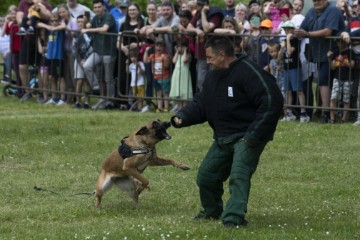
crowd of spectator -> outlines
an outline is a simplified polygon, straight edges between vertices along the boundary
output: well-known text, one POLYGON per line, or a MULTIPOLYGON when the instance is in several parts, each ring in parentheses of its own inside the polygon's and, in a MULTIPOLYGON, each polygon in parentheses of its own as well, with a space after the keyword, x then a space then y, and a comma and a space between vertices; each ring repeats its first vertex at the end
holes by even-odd
MULTIPOLYGON (((18 6, 9 6, 7 16, 0 18, 1 52, 5 65, 5 81, 11 78, 11 67, 15 73, 15 81, 19 87, 17 94, 22 102, 33 98, 32 90, 29 86, 29 66, 37 66, 39 70, 39 86, 43 91, 36 100, 40 103, 59 106, 72 104, 77 108, 91 108, 95 109, 119 107, 145 112, 156 106, 155 112, 178 111, 196 93, 201 91, 204 80, 211 67, 207 62, 204 46, 207 39, 215 34, 227 35, 233 42, 236 56, 245 55, 274 76, 284 96, 286 105, 282 120, 289 121, 299 119, 301 123, 309 122, 317 113, 322 123, 347 122, 352 115, 348 108, 360 108, 359 80, 359 65, 356 58, 360 51, 352 37, 360 35, 360 7, 357 0, 338 0, 334 3, 327 0, 313 0, 313 7, 303 14, 304 0, 255 0, 240 2, 233 0, 224 0, 225 7, 221 8, 206 0, 184 0, 156 2, 149 0, 144 10, 137 3, 124 0, 93 0, 92 6, 86 6, 72 0, 54 7, 44 0, 21 0, 18 6), (98 101, 91 106, 89 95, 100 94, 98 101), (315 96, 318 105, 317 112, 313 112, 315 96), (343 111, 334 111, 339 106, 345 107, 343 111), (317 83, 313 92, 313 81, 317 83), (156 98, 156 104, 151 100, 156 98), (172 107, 169 98, 173 101, 172 107)), ((354 124, 360 126, 360 116, 354 124)))

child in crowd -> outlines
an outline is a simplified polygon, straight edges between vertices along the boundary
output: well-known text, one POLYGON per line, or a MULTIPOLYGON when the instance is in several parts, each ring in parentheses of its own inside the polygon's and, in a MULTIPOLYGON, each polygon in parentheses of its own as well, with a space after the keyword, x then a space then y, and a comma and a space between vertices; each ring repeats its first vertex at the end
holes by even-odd
POLYGON ((34 34, 34 33, 36 26, 40 19, 40 14, 38 13, 47 8, 42 4, 42 0, 32 0, 33 5, 29 8, 27 16, 23 16, 22 21, 20 26, 20 30, 18 31, 18 35, 23 35, 27 33, 30 34, 34 34), (28 20, 31 23, 29 24, 28 25, 28 20))
POLYGON ((260 51, 259 47, 259 43, 261 36, 260 28, 261 16, 257 13, 252 13, 249 15, 250 31, 249 36, 244 36, 243 40, 241 43, 241 49, 245 52, 249 59, 257 63, 259 63, 259 51, 260 51))
POLYGON ((40 69, 39 76, 39 83, 43 90, 43 96, 38 98, 38 102, 41 103, 45 103, 48 101, 49 87, 48 63, 48 61, 46 58, 48 37, 46 30, 41 28, 40 28, 37 40, 38 53, 39 52, 41 56, 39 68, 40 69))
MULTIPOLYGON (((219 34, 224 34, 231 35, 240 34, 240 28, 238 23, 237 23, 235 18, 231 16, 226 16, 223 21, 222 24, 222 28, 216 28, 214 31, 214 33, 219 34)), ((235 54, 238 55, 241 53, 241 44, 242 38, 239 36, 235 36, 230 38, 232 39, 235 51, 235 54)))
POLYGON ((271 44, 275 44, 273 43, 279 44, 279 39, 278 37, 274 37, 270 34, 272 34, 273 25, 272 22, 268 19, 264 19, 266 20, 261 21, 260 26, 261 36, 259 44, 259 63, 260 67, 264 69, 265 71, 269 71, 269 65, 270 61, 272 58, 268 53, 268 45, 271 44))
POLYGON ((132 96, 134 96, 136 100, 136 107, 132 110, 137 111, 141 111, 143 107, 143 98, 145 95, 145 85, 144 87, 145 81, 145 76, 144 78, 145 72, 145 66, 143 62, 138 60, 139 54, 138 56, 138 51, 134 50, 132 52, 131 50, 129 55, 131 63, 129 65, 129 61, 127 58, 126 63, 127 68, 126 69, 128 74, 130 73, 131 77, 131 81, 130 85, 132 89, 132 96))
MULTIPOLYGON (((4 37, 5 33, 10 39, 10 52, 8 57, 11 57, 11 64, 10 64, 16 75, 16 82, 17 86, 21 87, 21 82, 19 72, 19 54, 21 43, 21 41, 20 36, 16 36, 19 29, 18 25, 16 23, 16 18, 17 8, 15 5, 11 5, 8 9, 7 14, 3 28, 2 34, 4 37)), ((23 91, 20 87, 17 90, 17 96, 19 97, 23 95, 23 91)), ((11 69, 8 70, 11 72, 11 69)))
MULTIPOLYGON (((73 50, 75 60, 74 61, 74 77, 76 84, 76 101, 74 106, 79 109, 83 107, 85 109, 90 109, 89 100, 89 96, 91 93, 91 86, 88 80, 85 76, 83 65, 88 57, 90 56, 93 51, 91 44, 91 40, 90 36, 86 33, 81 34, 79 31, 74 34, 74 52, 73 50), (85 104, 81 105, 81 94, 84 83, 85 85, 85 92, 84 103, 85 104)), ((80 31, 85 28, 88 21, 87 17, 84 15, 79 15, 77 18, 77 25, 80 31)))
POLYGON ((270 61, 269 67, 270 69, 270 73, 276 78, 277 84, 282 93, 282 94, 285 99, 285 93, 284 78, 283 73, 284 69, 283 62, 279 60, 279 55, 280 45, 275 43, 273 44, 271 44, 268 46, 268 50, 269 54, 272 58, 270 61))
POLYGON ((157 108, 156 112, 168 112, 169 104, 169 100, 168 100, 170 89, 170 61, 169 56, 166 52, 163 38, 158 36, 155 40, 155 53, 148 55, 148 52, 151 47, 147 47, 144 57, 144 63, 152 63, 152 69, 154 77, 154 86, 158 100, 157 101, 157 108))
POLYGON ((51 86, 52 96, 45 104, 55 104, 59 106, 66 104, 65 88, 64 71, 64 50, 65 30, 54 30, 60 23, 59 17, 57 12, 52 14, 50 21, 50 25, 42 23, 38 23, 38 27, 48 29, 48 39, 46 57, 48 65, 49 78, 51 82, 51 86), (60 84, 61 98, 62 99, 58 100, 57 93, 57 89, 58 79, 60 79, 60 84))
MULTIPOLYGON (((351 81, 350 83, 351 72, 355 65, 355 61, 351 59, 350 54, 350 50, 347 45, 345 41, 339 39, 336 41, 340 52, 334 59, 334 54, 332 51, 328 51, 327 55, 330 63, 330 68, 335 71, 334 74, 333 85, 331 94, 330 105, 331 108, 335 108, 338 100, 342 98, 343 105, 345 109, 350 107, 351 81)), ((347 119, 349 114, 349 110, 344 110, 341 119, 341 123, 344 123, 347 119)), ((330 122, 335 123, 336 110, 330 110, 330 122)))
POLYGON ((182 39, 176 47, 175 45, 175 53, 173 58, 173 62, 175 66, 171 79, 171 83, 170 98, 180 99, 176 101, 177 107, 177 111, 186 105, 186 101, 183 100, 188 100, 192 98, 193 94, 192 89, 192 82, 191 78, 190 69, 191 56, 188 50, 187 43, 186 39, 182 39))
MULTIPOLYGON (((300 108, 300 123, 306 123, 310 121, 310 117, 306 114, 305 103, 305 96, 303 91, 301 62, 299 59, 300 44, 300 40, 294 36, 295 27, 294 23, 290 21, 286 21, 282 26, 286 34, 286 39, 280 43, 281 46, 279 55, 279 59, 284 61, 284 74, 286 97, 285 101, 288 105, 292 105, 292 91, 296 91, 298 97, 300 108)), ((296 116, 295 116, 290 108, 286 108, 286 114, 283 120, 287 121, 291 121, 296 120, 296 116)))

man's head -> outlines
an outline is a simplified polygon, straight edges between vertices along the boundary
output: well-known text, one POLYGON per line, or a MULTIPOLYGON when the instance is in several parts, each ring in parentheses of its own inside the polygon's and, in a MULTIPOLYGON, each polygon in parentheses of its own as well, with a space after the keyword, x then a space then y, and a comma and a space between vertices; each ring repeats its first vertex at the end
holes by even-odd
POLYGON ((165 19, 170 20, 172 19, 173 15, 173 7, 171 3, 166 1, 162 5, 162 15, 165 19))
POLYGON ((318 12, 318 13, 323 11, 326 7, 328 4, 328 0, 313 0, 313 6, 316 12, 318 12))
POLYGON ((258 0, 251 0, 249 3, 249 11, 253 13, 259 13, 261 9, 260 4, 258 0))
POLYGON ((86 24, 86 17, 85 19, 84 14, 83 16, 82 14, 78 16, 76 20, 77 20, 77 25, 80 30, 84 28, 86 24))
POLYGON ((185 28, 187 27, 191 20, 193 16, 192 15, 190 11, 188 10, 183 10, 185 11, 180 11, 179 14, 180 20, 180 24, 185 28))
POLYGON ((207 41, 205 45, 206 53, 206 57, 207 63, 212 65, 216 69, 222 69, 227 68, 229 63, 229 59, 234 59, 234 49, 232 41, 227 37, 225 36, 213 36, 207 41))
POLYGON ((104 14, 106 10, 105 4, 104 4, 103 0, 93 0, 93 7, 94 13, 98 16, 100 16, 104 14))
POLYGON ((226 8, 231 9, 233 9, 235 5, 235 0, 224 0, 226 7, 226 8))

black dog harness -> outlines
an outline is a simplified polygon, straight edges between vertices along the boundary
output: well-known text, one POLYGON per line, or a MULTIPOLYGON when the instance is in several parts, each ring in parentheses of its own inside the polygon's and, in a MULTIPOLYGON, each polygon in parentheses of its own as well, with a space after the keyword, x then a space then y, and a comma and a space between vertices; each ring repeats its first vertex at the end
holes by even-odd
POLYGON ((141 148, 133 148, 126 144, 125 141, 125 139, 128 137, 124 137, 121 141, 121 143, 118 149, 118 151, 120 155, 123 159, 128 158, 134 155, 143 154, 148 154, 153 152, 153 149, 151 148, 139 147, 141 148))

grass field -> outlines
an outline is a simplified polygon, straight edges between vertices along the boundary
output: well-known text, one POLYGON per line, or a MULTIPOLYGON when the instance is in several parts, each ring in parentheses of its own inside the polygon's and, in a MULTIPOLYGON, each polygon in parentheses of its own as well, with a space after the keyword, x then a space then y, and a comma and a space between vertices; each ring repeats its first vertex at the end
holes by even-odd
MULTIPOLYGON (((33 102, 19 103, 16 97, 0 97, 0 180, 1 184, 0 207, 0 239, 169 239, 339 239, 360 239, 360 180, 359 176, 360 162, 360 129, 349 124, 337 125, 321 125, 317 123, 301 124, 293 122, 280 122, 273 142, 268 144, 262 156, 258 169, 253 178, 248 215, 249 224, 247 228, 227 230, 218 221, 195 221, 191 219, 200 209, 197 187, 195 181, 198 167, 211 142, 212 134, 207 124, 181 129, 170 128, 169 133, 173 136, 173 140, 161 142, 158 146, 158 154, 188 164, 192 170, 184 171, 171 167, 148 168, 144 174, 150 181, 151 189, 140 196, 141 206, 135 210, 131 198, 113 188, 104 198, 102 208, 98 210, 94 208, 95 200, 93 195, 79 194, 93 192, 102 161, 119 144, 119 140, 152 119, 168 120, 171 115, 150 113, 143 114, 120 111, 81 111, 67 107, 44 106, 33 102), (34 186, 53 191, 34 191, 34 186)), ((226 183, 224 201, 229 197, 226 183)))

